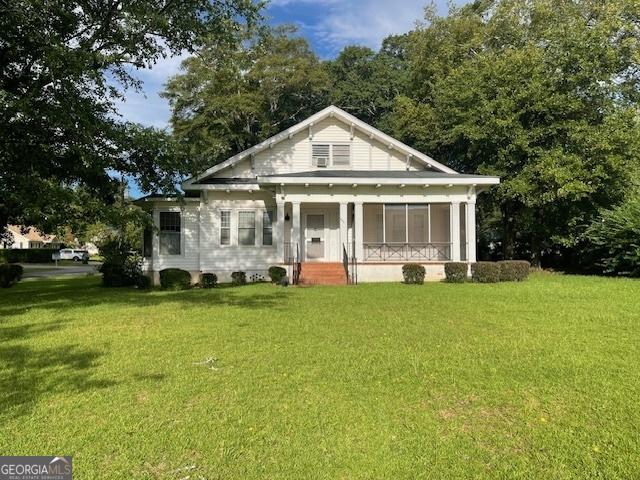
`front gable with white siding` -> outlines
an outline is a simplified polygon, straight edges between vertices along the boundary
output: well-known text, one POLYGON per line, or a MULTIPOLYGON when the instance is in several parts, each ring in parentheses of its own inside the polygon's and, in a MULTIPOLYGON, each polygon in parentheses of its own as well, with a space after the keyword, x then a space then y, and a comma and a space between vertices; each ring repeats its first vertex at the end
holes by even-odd
POLYGON ((273 265, 285 265, 293 279, 306 269, 312 273, 315 264, 324 264, 321 271, 330 272, 332 264, 344 269, 345 280, 374 281, 401 280, 401 265, 409 262, 425 264, 430 279, 442 278, 444 261, 475 261, 475 203, 477 194, 500 181, 496 177, 461 175, 430 157, 403 144, 332 105, 283 132, 213 167, 183 183, 184 199, 148 197, 139 201, 152 211, 158 232, 145 235, 145 269, 155 274, 165 268, 180 268, 190 271, 195 281, 200 273, 215 272, 221 281, 227 281, 233 271, 243 271, 254 278, 267 277, 267 269, 273 265))

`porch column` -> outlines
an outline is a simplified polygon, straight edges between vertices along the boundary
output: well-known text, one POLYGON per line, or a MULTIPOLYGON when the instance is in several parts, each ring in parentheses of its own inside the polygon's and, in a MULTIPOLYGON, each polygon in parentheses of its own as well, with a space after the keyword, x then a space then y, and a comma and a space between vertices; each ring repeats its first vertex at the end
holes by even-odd
POLYGON ((466 211, 466 223, 467 257, 467 261, 471 263, 476 262, 476 213, 476 205, 475 201, 468 201, 466 211))
POLYGON ((355 248, 355 256, 357 260, 361 262, 364 261, 363 236, 363 202, 354 202, 354 226, 355 248))
POLYGON ((342 258, 343 248, 346 248, 349 253, 348 238, 348 203, 341 201, 339 211, 339 220, 340 244, 340 253, 339 257, 342 258))
POLYGON ((451 229, 451 240, 450 238, 452 252, 450 256, 451 260, 455 262, 459 262, 461 258, 460 252, 461 248, 460 241, 460 202, 452 202, 450 207, 451 229))
POLYGON ((274 239, 276 247, 276 253, 278 261, 281 262, 287 261, 284 258, 284 241, 285 237, 284 233, 285 221, 285 202, 278 200, 276 203, 277 210, 276 215, 276 225, 274 239))
POLYGON ((292 256, 295 258, 297 251, 302 255, 302 245, 300 212, 300 202, 292 202, 292 223, 291 240, 292 256), (296 247, 299 249, 298 251, 296 247))

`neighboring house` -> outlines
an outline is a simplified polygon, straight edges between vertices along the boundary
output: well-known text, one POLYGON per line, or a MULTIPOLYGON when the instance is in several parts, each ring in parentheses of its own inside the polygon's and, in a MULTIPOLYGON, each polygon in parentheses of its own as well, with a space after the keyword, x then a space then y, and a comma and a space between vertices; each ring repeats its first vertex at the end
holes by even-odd
POLYGON ((0 241, 0 249, 34 249, 43 248, 58 249, 61 247, 61 243, 55 235, 48 235, 41 232, 33 227, 29 227, 23 230, 23 227, 16 225, 8 225, 7 230, 10 240, 4 240, 0 241))
POLYGON ((151 195, 136 201, 152 212, 157 231, 146 231, 144 241, 144 269, 158 281, 158 271, 167 268, 180 268, 191 272, 194 281, 201 272, 215 272, 221 281, 227 281, 235 270, 266 277, 268 266, 287 265, 291 274, 296 272, 297 259, 302 263, 302 278, 310 283, 330 283, 346 281, 345 272, 361 281, 397 281, 402 279, 402 265, 411 262, 425 265, 428 279, 443 279, 445 261, 475 262, 476 258, 476 198, 481 191, 499 183, 499 178, 479 175, 463 175, 385 134, 333 105, 290 128, 182 183, 184 201, 151 195))

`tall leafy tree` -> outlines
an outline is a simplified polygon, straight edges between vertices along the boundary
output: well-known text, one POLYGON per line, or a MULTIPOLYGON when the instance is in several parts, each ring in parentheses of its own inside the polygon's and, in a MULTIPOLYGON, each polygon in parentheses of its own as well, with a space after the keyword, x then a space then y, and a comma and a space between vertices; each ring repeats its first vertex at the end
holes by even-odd
POLYGON ((572 248, 599 209, 617 203, 630 183, 630 174, 639 160, 638 140, 640 131, 636 109, 640 85, 637 66, 640 38, 640 4, 631 0, 613 0, 606 2, 591 0, 482 0, 452 11, 447 18, 430 17, 428 25, 412 34, 410 94, 397 99, 392 124, 396 134, 417 147, 429 152, 463 172, 477 172, 502 176, 502 184, 491 192, 482 210, 490 218, 499 218, 502 229, 500 237, 504 256, 529 255, 537 262, 542 252, 560 248, 572 248))
POLYGON ((167 180, 194 167, 171 153, 172 144, 163 132, 140 128, 121 122, 115 112, 114 101, 122 97, 124 89, 140 87, 134 69, 149 67, 162 57, 196 49, 205 42, 210 45, 228 42, 244 23, 256 21, 261 5, 250 0, 187 0, 176 2, 169 0, 90 0, 16 0, 0 2, 0 228, 8 222, 38 225, 46 229, 66 221, 65 215, 80 186, 108 203, 114 196, 118 182, 113 172, 137 176, 146 191, 167 186, 167 180))
POLYGON ((384 40, 381 50, 377 53, 367 47, 355 46, 344 47, 336 59, 327 63, 327 69, 330 75, 332 83, 330 98, 332 103, 351 113, 364 121, 380 127, 384 127, 386 118, 393 108, 395 99, 399 94, 404 94, 407 86, 408 72, 407 50, 409 35, 389 36, 384 40))
POLYGON ((172 109, 171 121, 175 138, 189 153, 191 157, 201 159, 202 164, 210 166, 300 121, 326 105, 330 80, 306 40, 296 35, 294 27, 284 26, 273 29, 262 28, 238 32, 234 43, 222 46, 216 43, 206 47, 183 63, 184 72, 170 79, 163 95, 169 99, 172 109))

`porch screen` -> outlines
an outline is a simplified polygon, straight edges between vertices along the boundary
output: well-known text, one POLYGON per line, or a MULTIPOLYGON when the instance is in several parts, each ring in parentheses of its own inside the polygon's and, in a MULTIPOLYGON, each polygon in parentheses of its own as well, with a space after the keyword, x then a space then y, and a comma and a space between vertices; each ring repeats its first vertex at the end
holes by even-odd
POLYGON ((450 204, 431 204, 431 242, 438 243, 450 243, 450 204))
POLYGON ((385 243, 406 243, 407 226, 406 221, 406 205, 404 204, 399 205, 391 204, 387 204, 385 207, 385 243))
POLYGON ((363 239, 365 243, 383 243, 384 239, 383 206, 382 204, 365 204, 363 207, 363 239))
POLYGON ((428 205, 412 204, 408 204, 408 242, 414 244, 429 243, 429 209, 428 205))

